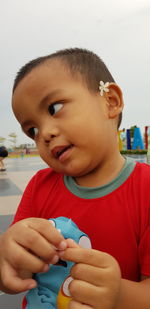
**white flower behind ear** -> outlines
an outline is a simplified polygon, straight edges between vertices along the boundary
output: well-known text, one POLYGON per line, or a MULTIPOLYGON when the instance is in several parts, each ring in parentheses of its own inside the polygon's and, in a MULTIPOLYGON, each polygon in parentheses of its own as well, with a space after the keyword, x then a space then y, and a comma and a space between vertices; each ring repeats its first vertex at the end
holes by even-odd
POLYGON ((100 91, 100 95, 103 96, 104 92, 109 92, 109 88, 108 87, 110 83, 108 82, 104 83, 103 81, 100 81, 99 89, 100 91))

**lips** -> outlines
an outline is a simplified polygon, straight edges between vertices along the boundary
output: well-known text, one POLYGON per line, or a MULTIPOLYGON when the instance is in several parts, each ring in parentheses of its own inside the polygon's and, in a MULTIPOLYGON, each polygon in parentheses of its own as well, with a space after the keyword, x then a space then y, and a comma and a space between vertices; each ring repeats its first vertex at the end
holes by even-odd
POLYGON ((51 152, 53 156, 57 159, 59 159, 60 156, 66 151, 72 147, 72 145, 64 145, 62 146, 58 146, 53 148, 51 152))

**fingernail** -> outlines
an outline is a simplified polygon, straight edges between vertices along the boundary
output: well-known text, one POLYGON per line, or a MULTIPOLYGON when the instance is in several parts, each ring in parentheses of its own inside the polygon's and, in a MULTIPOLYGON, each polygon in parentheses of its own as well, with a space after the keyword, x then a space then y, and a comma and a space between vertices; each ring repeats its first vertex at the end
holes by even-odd
POLYGON ((57 263, 59 259, 58 255, 54 255, 54 256, 51 261, 51 264, 56 264, 57 263))
POLYGON ((29 290, 35 288, 36 288, 36 283, 31 283, 28 287, 29 290))
POLYGON ((65 250, 67 247, 67 243, 65 241, 61 241, 58 247, 59 250, 65 250))

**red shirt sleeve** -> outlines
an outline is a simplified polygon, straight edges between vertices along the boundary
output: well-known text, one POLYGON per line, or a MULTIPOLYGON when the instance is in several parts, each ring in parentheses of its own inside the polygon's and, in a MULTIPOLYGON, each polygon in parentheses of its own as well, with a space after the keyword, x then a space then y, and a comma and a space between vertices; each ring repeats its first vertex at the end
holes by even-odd
POLYGON ((141 275, 150 277, 150 192, 149 188, 150 180, 150 166, 145 164, 140 165, 141 169, 140 174, 138 178, 139 178, 140 182, 140 191, 139 189, 140 195, 140 206, 139 221, 140 223, 139 228, 140 232, 139 249, 139 259, 140 271, 141 275))
POLYGON ((150 224, 145 231, 141 239, 139 247, 139 257, 140 261, 141 269, 140 273, 144 276, 149 276, 150 278, 150 224))

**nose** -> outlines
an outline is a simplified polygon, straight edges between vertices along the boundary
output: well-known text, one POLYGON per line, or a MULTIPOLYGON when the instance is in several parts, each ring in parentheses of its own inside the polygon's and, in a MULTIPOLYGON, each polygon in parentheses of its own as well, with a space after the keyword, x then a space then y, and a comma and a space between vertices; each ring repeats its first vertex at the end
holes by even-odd
POLYGON ((52 122, 52 124, 49 120, 48 122, 45 121, 42 126, 41 130, 41 134, 40 134, 42 138, 45 143, 48 143, 53 139, 59 135, 59 130, 57 126, 56 127, 55 123, 52 122))

